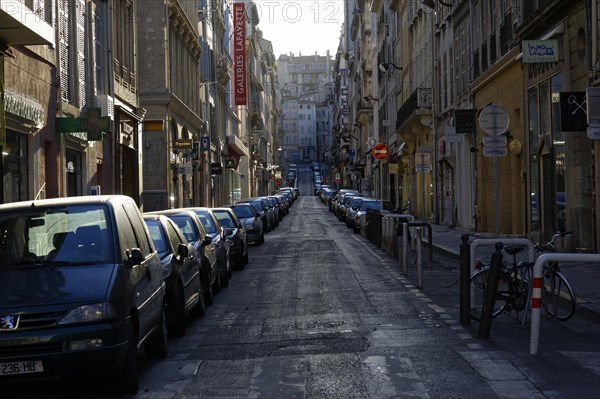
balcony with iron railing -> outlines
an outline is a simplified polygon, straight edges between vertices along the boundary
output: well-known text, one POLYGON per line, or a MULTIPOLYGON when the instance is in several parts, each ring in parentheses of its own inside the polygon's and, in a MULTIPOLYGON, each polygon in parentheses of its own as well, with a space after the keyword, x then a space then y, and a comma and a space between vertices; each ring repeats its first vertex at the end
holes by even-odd
POLYGON ((428 111, 432 110, 432 88, 417 88, 401 106, 397 111, 396 124, 396 129, 400 128, 405 121, 410 120, 417 111, 428 111))

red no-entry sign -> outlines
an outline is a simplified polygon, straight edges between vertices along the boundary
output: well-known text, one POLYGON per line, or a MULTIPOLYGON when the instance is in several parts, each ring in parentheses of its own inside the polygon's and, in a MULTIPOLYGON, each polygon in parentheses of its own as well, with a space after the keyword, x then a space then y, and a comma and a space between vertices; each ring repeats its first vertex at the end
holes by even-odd
POLYGON ((383 160, 387 158, 388 156, 389 150, 387 145, 383 143, 378 143, 373 146, 372 153, 373 157, 378 160, 383 160))

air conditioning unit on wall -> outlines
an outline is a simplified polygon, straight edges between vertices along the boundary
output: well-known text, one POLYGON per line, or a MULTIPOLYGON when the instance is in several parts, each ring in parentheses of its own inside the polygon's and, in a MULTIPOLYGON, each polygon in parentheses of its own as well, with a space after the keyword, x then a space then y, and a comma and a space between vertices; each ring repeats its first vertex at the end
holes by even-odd
POLYGON ((109 116, 114 122, 114 97, 107 95, 97 95, 95 101, 97 107, 101 108, 102 112, 102 116, 109 116))

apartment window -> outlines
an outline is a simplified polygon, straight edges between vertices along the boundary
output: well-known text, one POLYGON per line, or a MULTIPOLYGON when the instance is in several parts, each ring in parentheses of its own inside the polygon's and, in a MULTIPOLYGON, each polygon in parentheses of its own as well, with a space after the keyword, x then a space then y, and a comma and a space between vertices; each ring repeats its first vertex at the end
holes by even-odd
POLYGON ((487 70, 488 66, 488 51, 487 42, 483 41, 481 48, 481 67, 482 71, 483 71, 487 70))
POLYGON ((115 73, 117 80, 127 87, 131 85, 134 87, 134 79, 135 73, 134 66, 134 57, 133 12, 133 3, 129 0, 117 0, 115 4, 114 32, 115 50, 114 56, 115 60, 115 73))
POLYGON ((87 97, 86 60, 85 23, 85 0, 59 0, 58 20, 59 40, 58 46, 60 73, 61 99, 81 108, 85 106, 87 97))

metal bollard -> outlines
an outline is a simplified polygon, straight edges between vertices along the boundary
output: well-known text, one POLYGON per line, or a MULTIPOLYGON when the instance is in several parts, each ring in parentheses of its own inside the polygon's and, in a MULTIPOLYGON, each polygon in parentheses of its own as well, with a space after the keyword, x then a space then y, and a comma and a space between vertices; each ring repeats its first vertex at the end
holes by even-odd
POLYGON ((408 253, 408 246, 409 242, 408 237, 408 226, 407 222, 402 224, 403 232, 403 241, 402 262, 402 273, 406 276, 408 272, 408 264, 407 266, 408 257, 407 259, 408 253))
POLYGON ((422 228, 417 226, 416 231, 416 241, 417 263, 417 288, 422 289, 423 287, 423 278, 422 255, 422 228))
POLYGON ((468 239, 469 238, 468 234, 463 234, 461 237, 462 242, 460 246, 460 324, 470 324, 470 262, 470 252, 468 239))
POLYGON ((500 242, 495 243, 495 252, 492 254, 490 268, 485 293, 482 309, 478 333, 478 338, 489 338, 489 336, 497 289, 503 258, 501 251, 504 245, 500 242))

